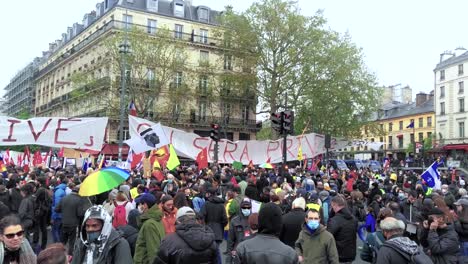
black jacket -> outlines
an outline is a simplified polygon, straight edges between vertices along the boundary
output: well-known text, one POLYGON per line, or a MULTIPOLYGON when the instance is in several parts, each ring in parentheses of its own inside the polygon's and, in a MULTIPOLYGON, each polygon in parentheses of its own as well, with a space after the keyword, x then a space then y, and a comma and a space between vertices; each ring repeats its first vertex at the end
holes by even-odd
POLYGON ((213 231, 209 227, 194 223, 180 224, 176 226, 176 232, 165 237, 161 243, 158 254, 153 263, 156 264, 173 264, 196 263, 217 264, 217 254, 218 248, 213 231))
POLYGON ((298 264, 298 256, 295 250, 281 242, 276 236, 272 235, 263 234, 257 233, 253 238, 245 240, 239 244, 236 248, 238 261, 243 264, 259 263, 278 264, 298 264))
POLYGON ((135 252, 135 248, 138 235, 138 230, 132 226, 130 225, 123 225, 125 226, 121 226, 117 227, 117 231, 118 231, 121 233, 122 237, 126 239, 130 247, 131 252, 131 256, 133 257, 135 252))
POLYGON ((21 203, 18 210, 18 215, 24 228, 27 229, 32 228, 34 220, 34 196, 30 195, 21 200, 21 203))
POLYGON ((228 237, 227 246, 227 251, 229 252, 234 250, 237 245, 238 244, 246 238, 246 233, 247 231, 249 236, 250 234, 250 227, 248 221, 248 217, 243 216, 241 212, 238 215, 233 218, 230 222, 228 237))
POLYGON ((295 247, 295 243, 298 238, 299 234, 302 229, 302 225, 304 224, 306 215, 304 211, 300 208, 293 209, 282 217, 282 229, 280 235, 280 240, 287 245, 293 248, 295 247))
POLYGON ((84 215, 89 206, 89 202, 84 198, 80 197, 77 193, 73 192, 61 199, 60 203, 55 207, 55 211, 62 214, 62 225, 66 227, 75 227, 79 226, 84 215))
MULTIPOLYGON (((424 254, 424 253, 420 251, 417 244, 413 241, 406 237, 394 236, 385 242, 380 248, 377 255, 377 259, 376 264, 394 264, 409 263, 408 260, 411 257, 409 256, 417 253, 424 254)), ((427 262, 424 263, 430 264, 432 263, 426 255, 427 262)))
POLYGON ((206 225, 212 229, 215 235, 215 241, 222 241, 223 239, 224 228, 228 221, 224 205, 224 201, 220 198, 215 196, 216 197, 212 197, 205 203, 200 212, 200 214, 206 225))
POLYGON ((445 229, 438 229, 435 231, 429 230, 427 238, 428 247, 426 249, 430 251, 432 260, 436 264, 440 263, 447 264, 451 263, 456 264, 458 260, 457 256, 459 252, 459 243, 458 236, 454 229, 452 225, 448 225, 445 229))
POLYGON ((10 203, 10 195, 8 190, 4 191, 6 192, 0 193, 0 201, 4 203, 5 205, 9 205, 10 203))
POLYGON ((6 216, 10 214, 10 210, 8 206, 6 205, 1 201, 0 202, 0 219, 1 219, 6 216))
POLYGON ((13 213, 18 213, 21 202, 23 198, 21 194, 19 189, 15 188, 11 188, 10 190, 9 199, 10 211, 13 213))
POLYGON ((457 233, 459 237, 460 242, 468 242, 468 220, 459 219, 459 220, 454 223, 455 230, 457 233))
POLYGON ((348 208, 343 208, 330 219, 328 226, 328 231, 335 237, 340 262, 351 262, 355 260, 356 254, 356 238, 358 222, 351 214, 348 208))

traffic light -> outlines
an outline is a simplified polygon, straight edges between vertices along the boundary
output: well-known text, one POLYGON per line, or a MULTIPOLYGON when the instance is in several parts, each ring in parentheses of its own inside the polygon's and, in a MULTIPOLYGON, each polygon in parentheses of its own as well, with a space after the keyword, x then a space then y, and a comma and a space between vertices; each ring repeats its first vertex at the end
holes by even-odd
POLYGON ((287 111, 282 112, 283 114, 283 128, 285 133, 293 135, 294 133, 293 122, 294 124, 294 111, 287 110, 287 111))
POLYGON ((211 124, 211 128, 212 128, 210 132, 210 138, 214 141, 218 142, 220 138, 220 126, 217 124, 211 124))
POLYGON ((271 118, 270 116, 271 123, 271 127, 276 130, 280 132, 282 131, 282 113, 271 113, 271 118))

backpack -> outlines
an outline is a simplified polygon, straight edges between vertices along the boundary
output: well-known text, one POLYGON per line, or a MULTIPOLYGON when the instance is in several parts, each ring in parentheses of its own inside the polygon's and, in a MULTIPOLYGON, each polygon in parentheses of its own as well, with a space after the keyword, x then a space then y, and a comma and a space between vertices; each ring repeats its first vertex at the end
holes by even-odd
POLYGON ((37 194, 32 195, 34 204, 34 217, 41 217, 48 214, 49 211, 51 210, 52 200, 49 195, 49 194, 45 188, 44 190, 43 197, 38 196, 38 192, 35 193, 37 194))
POLYGON ((391 248, 393 249, 402 256, 406 259, 407 263, 418 264, 431 264, 433 263, 432 259, 423 252, 418 248, 417 252, 411 255, 409 253, 405 252, 396 246, 390 243, 386 243, 381 246, 386 246, 391 248))
POLYGON ((113 216, 114 215, 112 224, 114 228, 116 228, 120 226, 127 225, 126 208, 127 202, 121 205, 118 205, 114 200, 114 205, 115 207, 114 212, 113 216))

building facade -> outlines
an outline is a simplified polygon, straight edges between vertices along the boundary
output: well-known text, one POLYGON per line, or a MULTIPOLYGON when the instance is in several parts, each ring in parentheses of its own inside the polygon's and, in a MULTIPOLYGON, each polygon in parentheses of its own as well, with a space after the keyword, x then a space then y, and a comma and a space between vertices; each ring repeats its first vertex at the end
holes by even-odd
POLYGON ((5 96, 4 94, 5 102, 4 113, 9 116, 16 116, 22 112, 32 114, 34 110, 35 98, 35 78, 34 76, 37 70, 37 68, 40 62, 40 58, 36 58, 33 62, 29 63, 26 67, 21 70, 11 79, 9 84, 5 88, 5 96))
MULTIPOLYGON (((215 36, 220 29, 216 19, 222 14, 205 6, 193 6, 191 1, 175 0, 171 1, 157 0, 107 0, 96 5, 96 10, 85 15, 82 23, 76 23, 59 39, 49 45, 49 50, 44 53, 44 63, 40 64, 36 79, 36 94, 35 115, 40 116, 110 116, 110 121, 106 140, 109 144, 117 142, 118 128, 118 109, 111 108, 105 102, 111 102, 119 105, 119 92, 113 94, 110 90, 119 91, 121 84, 121 69, 123 65, 119 59, 108 59, 113 56, 107 45, 114 36, 124 37, 129 44, 130 55, 125 55, 126 61, 125 72, 127 87, 136 87, 149 93, 144 95, 145 113, 140 113, 142 117, 204 136, 209 136, 210 123, 219 123, 224 128, 222 135, 231 140, 254 139, 258 129, 255 112, 256 98, 252 92, 255 87, 246 87, 244 93, 233 93, 222 79, 222 76, 236 76, 241 78, 245 74, 254 74, 237 62, 236 58, 226 54, 219 36, 215 36), (133 32, 140 32, 156 39, 161 31, 169 32, 167 43, 177 44, 176 56, 183 57, 184 63, 180 69, 172 69, 163 72, 158 66, 164 62, 160 60, 154 69, 147 65, 131 65, 131 61, 135 60, 139 43, 132 42, 133 32), (93 80, 83 84, 75 76, 93 76, 93 80), (211 87, 219 88, 216 92, 211 87), (168 77, 163 81, 163 75, 168 77)), ((134 98, 127 96, 125 106, 134 98)), ((143 108, 143 103, 137 104, 137 108, 143 108)), ((157 63, 148 60, 148 64, 157 63)))
POLYGON ((441 149, 446 151, 446 154, 464 168, 468 168, 468 135, 466 131, 468 124, 468 113, 465 107, 465 101, 466 93, 463 85, 468 82, 468 74, 465 73, 464 66, 468 64, 468 52, 465 53, 458 55, 454 53, 450 57, 446 59, 441 54, 441 59, 434 69, 435 108, 436 114, 436 146, 441 149))

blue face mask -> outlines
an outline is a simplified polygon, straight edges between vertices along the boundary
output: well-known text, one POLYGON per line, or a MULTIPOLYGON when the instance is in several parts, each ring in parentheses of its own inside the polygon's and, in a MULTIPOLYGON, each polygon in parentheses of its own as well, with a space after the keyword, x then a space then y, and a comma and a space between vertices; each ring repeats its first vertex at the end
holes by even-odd
POLYGON ((317 220, 310 220, 307 222, 307 226, 312 230, 316 230, 320 225, 319 221, 317 220))
POLYGON ((400 193, 399 192, 398 197, 400 200, 404 200, 405 198, 405 194, 404 193, 400 193))
POLYGON ((88 241, 86 242, 91 243, 97 241, 97 240, 99 237, 101 233, 100 231, 95 231, 97 232, 89 232, 87 233, 88 241))
POLYGON ((242 214, 245 216, 249 216, 251 214, 251 210, 249 209, 242 209, 242 214))

